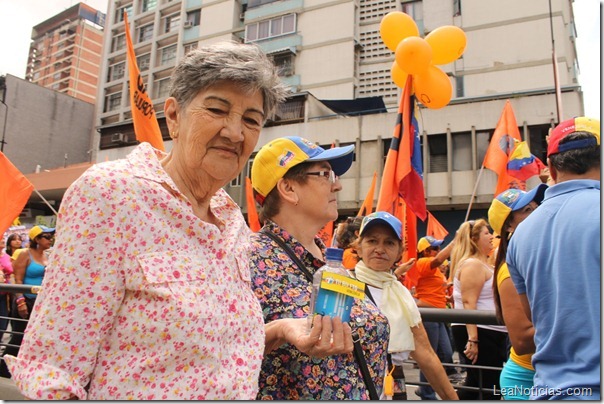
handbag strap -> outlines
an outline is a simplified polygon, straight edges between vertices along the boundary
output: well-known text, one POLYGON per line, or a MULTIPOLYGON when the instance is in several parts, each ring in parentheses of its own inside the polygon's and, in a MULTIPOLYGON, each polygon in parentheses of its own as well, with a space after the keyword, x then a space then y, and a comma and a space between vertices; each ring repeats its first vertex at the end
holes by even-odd
MULTIPOLYGON (((357 333, 355 331, 353 336, 354 348, 354 355, 357 362, 367 389, 371 400, 379 400, 379 396, 377 394, 374 383, 369 372, 364 353, 357 333)), ((281 247, 304 274, 311 284, 313 280, 312 275, 290 247, 278 236, 272 232, 264 228, 259 232, 266 235, 274 241, 281 247)))

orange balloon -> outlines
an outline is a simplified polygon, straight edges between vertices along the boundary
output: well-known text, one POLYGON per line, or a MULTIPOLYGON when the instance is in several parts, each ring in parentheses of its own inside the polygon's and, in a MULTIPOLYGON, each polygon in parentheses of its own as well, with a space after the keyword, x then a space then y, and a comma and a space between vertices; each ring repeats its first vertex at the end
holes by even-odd
POLYGON ((406 84, 407 80, 408 74, 398 66, 397 62, 396 61, 392 63, 391 72, 391 76, 394 83, 400 88, 404 88, 406 84))
POLYGON ((417 99, 425 106, 432 109, 438 109, 444 107, 450 102, 452 94, 452 85, 447 75, 442 70, 432 64, 425 73, 415 76, 414 77, 414 88, 417 99))
POLYGON ((408 37, 401 41, 396 49, 395 55, 395 59, 400 68, 410 74, 420 74, 426 71, 432 60, 432 50, 429 44, 423 39, 414 35, 413 37, 408 37))
POLYGON ((413 19, 409 15, 399 11, 395 11, 389 13, 383 17, 380 23, 380 34, 384 43, 391 51, 395 52, 398 45, 403 39, 412 36, 419 36, 419 31, 417 26, 413 19))
POLYGON ((429 33, 425 38, 426 42, 431 46, 433 52, 432 63, 440 65, 450 63, 459 58, 465 50, 467 42, 466 36, 463 30, 456 26, 442 26, 429 33))

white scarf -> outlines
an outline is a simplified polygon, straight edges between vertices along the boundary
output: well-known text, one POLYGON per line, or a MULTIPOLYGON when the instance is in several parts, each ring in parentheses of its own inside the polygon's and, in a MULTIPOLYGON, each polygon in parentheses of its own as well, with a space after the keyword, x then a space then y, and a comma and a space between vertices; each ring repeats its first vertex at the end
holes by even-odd
POLYGON ((408 289, 399 282, 394 275, 387 272, 378 272, 373 270, 366 266, 361 259, 355 266, 355 275, 357 279, 369 285, 383 289, 381 302, 378 307, 387 318, 390 326, 390 337, 388 349, 390 353, 396 352, 413 351, 415 348, 413 334, 410 328, 418 325, 421 321, 421 316, 414 300, 408 289))

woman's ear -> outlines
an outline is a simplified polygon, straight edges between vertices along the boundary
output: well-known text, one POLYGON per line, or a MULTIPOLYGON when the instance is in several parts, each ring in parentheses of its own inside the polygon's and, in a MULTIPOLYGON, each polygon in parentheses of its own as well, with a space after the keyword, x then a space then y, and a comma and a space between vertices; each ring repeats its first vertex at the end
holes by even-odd
POLYGON ((164 109, 164 114, 168 128, 170 133, 178 131, 178 119, 180 108, 178 103, 174 97, 170 97, 165 100, 164 109))
POLYGON ((278 180, 276 187, 281 199, 295 206, 298 205, 299 199, 298 195, 295 190, 295 183, 291 180, 282 178, 278 180))

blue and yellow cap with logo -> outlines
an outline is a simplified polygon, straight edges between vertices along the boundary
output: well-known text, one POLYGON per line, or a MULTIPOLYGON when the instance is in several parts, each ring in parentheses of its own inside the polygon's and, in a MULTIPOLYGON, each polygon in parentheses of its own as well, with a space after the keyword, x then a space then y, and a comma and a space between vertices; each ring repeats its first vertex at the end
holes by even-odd
POLYGON ((330 148, 326 150, 306 139, 295 136, 277 138, 263 146, 258 152, 254 159, 251 172, 251 180, 253 188, 257 192, 256 199, 261 206, 265 198, 289 169, 303 162, 329 161, 332 169, 337 176, 341 176, 352 166, 354 145, 330 148))
POLYGON ((533 201, 540 205, 543 200, 545 191, 548 187, 546 184, 539 184, 538 186, 527 192, 517 189, 509 189, 499 194, 492 202, 488 212, 489 223, 494 232, 501 234, 505 222, 511 212, 521 209, 533 201))

